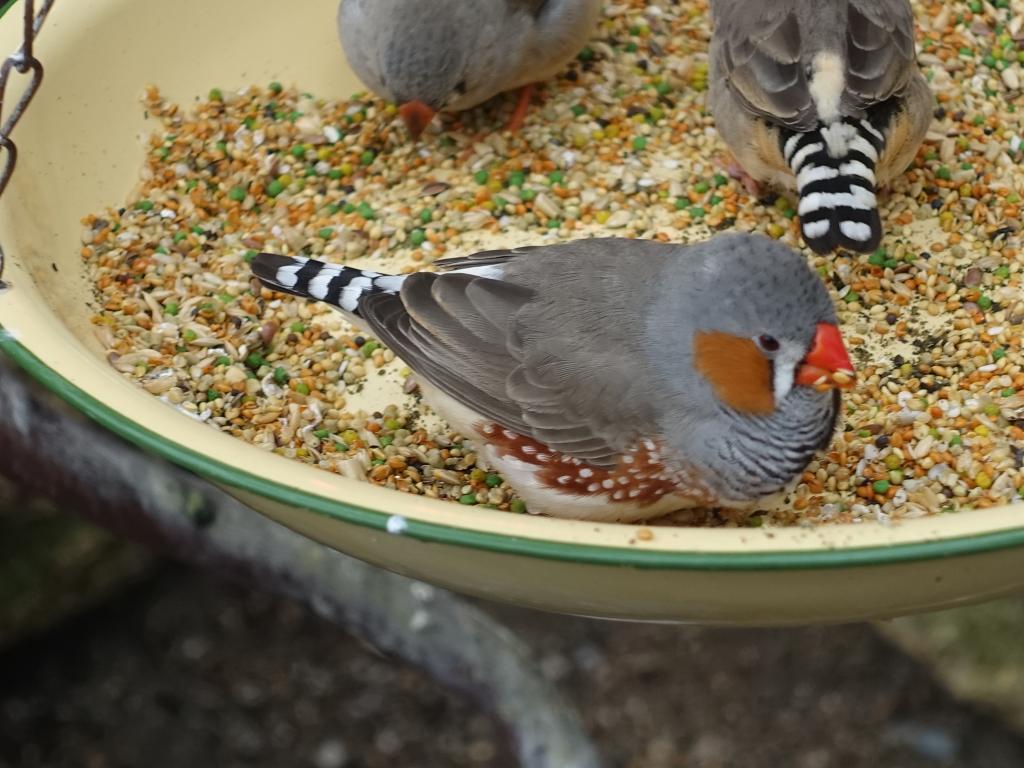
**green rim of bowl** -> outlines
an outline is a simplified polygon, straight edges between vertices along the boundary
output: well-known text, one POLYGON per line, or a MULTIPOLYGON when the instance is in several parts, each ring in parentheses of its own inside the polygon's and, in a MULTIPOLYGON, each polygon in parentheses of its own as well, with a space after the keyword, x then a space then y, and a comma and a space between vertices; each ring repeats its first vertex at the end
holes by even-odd
MULTIPOLYGON (((1024 547, 1024 527, 939 541, 818 551, 742 552, 709 553, 660 551, 578 544, 497 534, 408 519, 403 535, 418 540, 524 556, 580 563, 656 569, 701 570, 797 570, 888 565, 916 561, 979 554, 997 550, 1024 547)), ((93 398, 53 370, 9 334, 0 334, 0 349, 37 381, 82 413, 133 444, 216 483, 263 496, 285 505, 299 508, 352 524, 386 531, 391 514, 328 499, 263 478, 206 457, 186 447, 167 440, 93 398)))

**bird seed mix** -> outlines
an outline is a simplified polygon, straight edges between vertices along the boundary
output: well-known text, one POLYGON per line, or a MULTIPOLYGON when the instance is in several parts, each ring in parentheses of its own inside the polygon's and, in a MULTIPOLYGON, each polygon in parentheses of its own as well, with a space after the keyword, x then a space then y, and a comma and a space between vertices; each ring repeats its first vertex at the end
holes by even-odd
MULTIPOLYGON (((500 477, 476 465, 473 445, 441 424, 418 399, 407 369, 376 341, 361 335, 325 306, 272 294, 253 282, 247 264, 258 250, 308 255, 380 271, 428 270, 434 260, 485 248, 611 235, 686 242, 731 229, 758 231, 800 248, 792 197, 756 200, 724 172, 727 158, 705 107, 709 21, 704 1, 656 2, 612 2, 594 38, 562 75, 544 86, 519 134, 503 132, 513 95, 446 121, 413 144, 391 105, 365 94, 334 102, 278 82, 240 89, 224 82, 190 110, 165 102, 155 86, 145 91, 144 108, 158 126, 148 139, 141 182, 125 206, 83 218, 82 252, 97 293, 94 322, 113 366, 167 404, 253 445, 336 473, 407 492, 518 512, 526 510, 500 477)), ((675 516, 687 524, 774 525, 910 518, 1006 504, 1024 495, 1024 257, 1022 253, 1024 0, 917 3, 919 61, 937 96, 933 125, 912 166, 880 200, 887 234, 877 253, 807 256, 832 291, 859 375, 832 446, 807 468, 786 506, 749 515, 710 510, 675 516)))

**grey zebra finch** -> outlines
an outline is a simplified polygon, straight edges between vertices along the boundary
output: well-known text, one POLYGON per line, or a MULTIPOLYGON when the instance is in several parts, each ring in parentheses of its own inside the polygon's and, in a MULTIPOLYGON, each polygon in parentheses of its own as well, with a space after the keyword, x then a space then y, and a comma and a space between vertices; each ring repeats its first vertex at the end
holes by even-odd
POLYGON ((841 248, 862 252, 875 251, 884 232, 877 208, 876 191, 907 169, 926 134, 935 101, 916 63, 913 14, 908 0, 710 0, 714 24, 709 63, 709 105, 721 136, 735 157, 742 177, 796 191, 802 235, 808 246, 819 253, 841 248))
POLYGON ((581 50, 598 22, 602 0, 352 0, 341 0, 338 16, 338 32, 348 61, 358 77, 372 91, 399 104, 399 112, 413 137, 417 139, 438 111, 460 111, 476 105, 504 91, 520 89, 520 98, 508 129, 516 130, 526 116, 533 84, 552 78, 581 50))
POLYGON ((799 253, 763 236, 736 233, 687 246, 628 239, 591 239, 549 246, 492 251, 436 262, 440 272, 386 275, 308 259, 261 253, 252 262, 253 273, 269 288, 334 305, 353 323, 386 343, 418 377, 425 398, 454 428, 475 442, 479 463, 500 472, 533 513, 593 520, 637 522, 691 506, 748 507, 788 486, 831 439, 839 410, 839 389, 851 386, 854 374, 827 290, 799 253))

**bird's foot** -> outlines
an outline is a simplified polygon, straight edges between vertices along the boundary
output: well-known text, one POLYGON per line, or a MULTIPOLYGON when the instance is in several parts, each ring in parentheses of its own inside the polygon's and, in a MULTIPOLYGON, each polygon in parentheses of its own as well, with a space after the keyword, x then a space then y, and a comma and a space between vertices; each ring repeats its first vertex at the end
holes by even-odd
POLYGON ((511 118, 505 129, 510 132, 517 132, 522 126, 525 120, 530 104, 535 85, 531 83, 524 86, 520 89, 517 102, 511 118))
POLYGON ((761 194, 761 190, 756 180, 750 176, 734 157, 730 157, 726 165, 726 169, 729 176, 742 182, 744 187, 750 196, 759 199, 761 194))

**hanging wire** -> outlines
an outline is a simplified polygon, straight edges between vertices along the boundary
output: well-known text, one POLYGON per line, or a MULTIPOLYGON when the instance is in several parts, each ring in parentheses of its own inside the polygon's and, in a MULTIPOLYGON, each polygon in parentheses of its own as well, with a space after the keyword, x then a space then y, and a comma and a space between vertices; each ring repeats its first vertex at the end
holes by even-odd
MULTIPOLYGON (((11 137, 11 133, 38 89, 43 77, 42 63, 34 55, 33 50, 35 37, 39 32, 55 0, 44 0, 36 13, 36 0, 22 0, 24 14, 22 42, 18 49, 5 60, 0 68, 0 117, 5 113, 8 80, 12 69, 21 74, 30 74, 30 79, 21 95, 0 127, 0 150, 2 157, 0 168, 0 197, 3 194, 13 173, 17 158, 17 148, 11 137)), ((0 278, 3 274, 4 256, 0 249, 0 278)), ((0 290, 5 286, 0 279, 0 290)))

